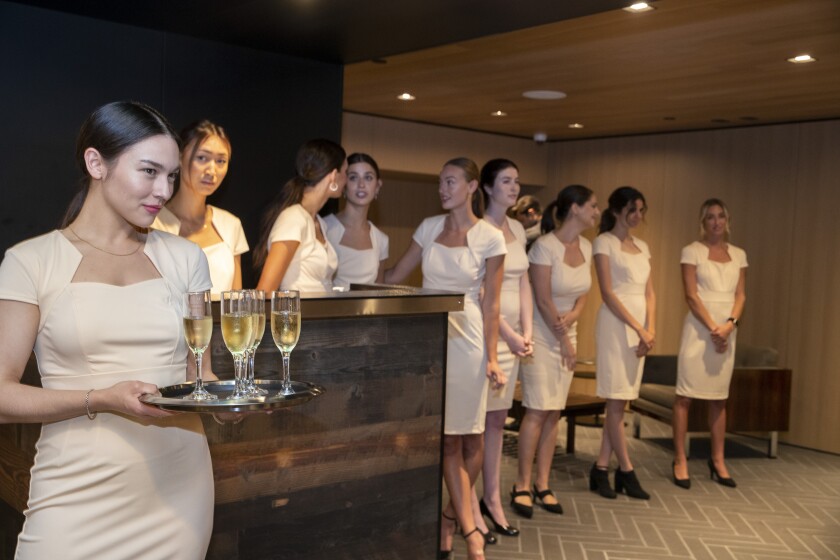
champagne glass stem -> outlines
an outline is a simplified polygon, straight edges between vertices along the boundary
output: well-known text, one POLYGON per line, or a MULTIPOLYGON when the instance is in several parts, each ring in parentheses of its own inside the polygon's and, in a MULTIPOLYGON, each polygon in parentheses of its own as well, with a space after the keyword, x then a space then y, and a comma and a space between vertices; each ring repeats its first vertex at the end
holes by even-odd
POLYGON ((234 392, 230 398, 236 399, 241 398, 245 398, 247 394, 244 389, 245 363, 245 356, 242 353, 234 355, 234 365, 235 375, 234 392))
POLYGON ((194 391, 201 393, 204 391, 202 375, 202 364, 203 352, 193 352, 195 361, 196 371, 195 387, 194 391))
POLYGON ((282 390, 282 394, 287 395, 293 393, 291 388, 290 373, 290 354, 287 352, 283 352, 283 375, 282 390))
POLYGON ((255 373, 254 366, 255 350, 250 350, 248 353, 248 385, 252 387, 255 383, 255 373))

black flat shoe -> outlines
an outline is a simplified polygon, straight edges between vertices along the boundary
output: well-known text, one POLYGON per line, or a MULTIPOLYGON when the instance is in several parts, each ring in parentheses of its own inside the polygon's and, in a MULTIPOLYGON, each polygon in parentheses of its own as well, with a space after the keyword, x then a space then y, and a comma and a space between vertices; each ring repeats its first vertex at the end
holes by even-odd
POLYGON ((645 500, 650 500, 650 495, 642 489, 634 470, 627 471, 623 471, 619 468, 615 474, 615 489, 616 493, 624 492, 630 497, 645 500))
POLYGON ((544 497, 551 496, 556 497, 550 489, 539 491, 535 484, 533 487, 535 501, 539 501, 542 508, 554 514, 563 514, 563 509, 560 503, 551 504, 544 501, 544 497))
POLYGON ((681 488, 686 489, 690 489, 691 485, 691 481, 690 478, 681 479, 677 478, 675 470, 675 460, 672 464, 672 471, 673 481, 675 485, 681 488))
POLYGON ((725 478, 720 475, 715 466, 711 458, 707 460, 710 471, 710 478, 715 481, 724 486, 732 488, 738 487, 736 483, 732 478, 725 478))
POLYGON ((608 469, 601 469, 597 467, 597 463, 594 462, 589 474, 590 480, 590 490, 594 492, 598 492, 600 496, 610 499, 616 499, 617 495, 610 485, 608 474, 608 469))
POLYGON ((489 531, 485 533, 481 533, 480 529, 479 531, 483 537, 485 542, 485 546, 490 545, 496 545, 498 542, 495 536, 489 531))
POLYGON ((534 500, 529 491, 517 491, 515 485, 513 486, 511 493, 511 505, 514 511, 518 514, 529 519, 533 517, 533 506, 530 506, 516 502, 515 499, 518 497, 524 497, 526 496, 534 500))
POLYGON ((510 525, 506 526, 502 525, 496 521, 489 509, 482 498, 479 502, 480 510, 481 514, 490 520, 494 526, 495 532, 502 534, 506 536, 515 537, 519 535, 520 531, 516 528, 510 525))

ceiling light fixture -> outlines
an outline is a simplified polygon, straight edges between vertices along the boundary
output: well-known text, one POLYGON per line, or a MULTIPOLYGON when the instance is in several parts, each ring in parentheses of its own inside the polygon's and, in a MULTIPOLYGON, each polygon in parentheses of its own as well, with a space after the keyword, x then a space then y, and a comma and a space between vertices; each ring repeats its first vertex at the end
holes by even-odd
POLYGON ((584 128, 584 125, 580 123, 571 123, 573 124, 569 124, 568 127, 574 129, 580 129, 584 128))
POLYGON ((507 115, 507 113, 503 111, 499 110, 496 111, 492 112, 491 111, 491 116, 500 117, 508 116, 507 115))
POLYGON ((531 90, 523 92, 522 96, 529 99, 542 100, 556 100, 565 98, 567 96, 564 92, 552 90, 531 90))
POLYGON ((402 101, 412 101, 416 99, 417 98, 413 95, 407 92, 406 92, 397 96, 397 100, 398 99, 402 101))
POLYGON ((629 12, 633 13, 637 13, 649 11, 656 9, 646 2, 634 2, 634 3, 622 9, 629 12))
POLYGON ((813 62, 817 60, 808 54, 803 54, 794 57, 788 58, 787 61, 796 64, 802 64, 809 63, 813 62))

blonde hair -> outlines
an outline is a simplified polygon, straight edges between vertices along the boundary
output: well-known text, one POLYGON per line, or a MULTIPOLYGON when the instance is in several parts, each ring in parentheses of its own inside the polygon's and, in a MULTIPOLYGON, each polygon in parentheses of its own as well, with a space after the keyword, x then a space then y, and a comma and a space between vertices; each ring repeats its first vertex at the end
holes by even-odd
POLYGON ((710 198, 703 202, 700 209, 699 220, 699 225, 700 237, 702 240, 705 235, 704 221, 708 211, 714 206, 719 206, 723 211, 724 217, 726 218, 725 231, 725 239, 728 240, 730 233, 730 224, 731 220, 728 208, 722 200, 715 198, 710 198))

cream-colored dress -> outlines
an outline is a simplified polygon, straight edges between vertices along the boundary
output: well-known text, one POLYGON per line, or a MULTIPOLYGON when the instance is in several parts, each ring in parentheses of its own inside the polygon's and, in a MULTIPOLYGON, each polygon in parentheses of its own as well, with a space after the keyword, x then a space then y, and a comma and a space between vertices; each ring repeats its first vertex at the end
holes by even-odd
MULTIPOLYGON (((596 322, 596 375, 597 395, 603 398, 629 400, 638 398, 645 358, 635 356, 640 339, 634 330, 610 311, 603 303, 598 312, 596 322)), ((641 252, 634 254, 622 251, 620 239, 606 231, 596 238, 593 245, 593 254, 605 254, 609 259, 612 290, 630 314, 641 324, 646 324, 647 307, 645 293, 651 270, 649 249, 645 242, 634 237, 633 242, 641 252)))
MULTIPOLYGON (((734 363, 737 329, 731 333, 727 350, 721 354, 716 351, 708 330, 692 313, 688 311, 684 323, 678 359, 676 394, 693 398, 713 400, 727 399, 734 363)), ((731 314, 735 299, 735 293, 740 277, 741 269, 748 266, 746 254, 742 249, 728 244, 729 261, 724 263, 708 260, 709 248, 699 242, 695 242, 682 249, 681 263, 696 266, 698 296, 714 321, 722 325, 731 314)))
POLYGON ((325 237, 325 242, 321 244, 316 235, 315 222, 310 214, 299 204, 295 204, 281 211, 269 233, 269 250, 272 243, 283 241, 295 241, 299 244, 282 280, 278 289, 285 290, 297 290, 303 293, 322 292, 332 292, 333 277, 338 266, 338 257, 331 243, 326 237, 326 224, 320 216, 315 216, 325 237))
POLYGON ((381 261, 387 260, 389 253, 389 237, 369 221, 371 249, 360 250, 345 246, 341 244, 346 229, 334 213, 323 218, 326 228, 325 235, 336 252, 338 260, 338 265, 333 284, 344 289, 349 289, 350 284, 371 284, 376 282, 378 275, 381 261))
MULTIPOLYGON (((202 248, 208 261, 212 285, 211 292, 218 296, 222 291, 231 290, 235 276, 235 257, 247 252, 249 248, 241 222, 234 214, 208 204, 211 211, 211 217, 212 225, 222 240, 221 242, 202 248)), ((181 224, 180 219, 165 206, 159 213, 151 227, 166 232, 179 235, 181 224)))
POLYGON ((482 312, 479 302, 479 292, 483 282, 488 258, 506 254, 506 244, 501 232, 483 220, 479 220, 467 233, 467 246, 448 247, 436 242, 444 227, 445 214, 425 219, 414 233, 413 239, 422 249, 423 287, 461 292, 465 294, 463 311, 449 313, 447 358, 446 369, 445 434, 459 435, 484 433, 489 382, 486 373, 486 358, 482 312))
MULTIPOLYGON (((574 371, 565 367, 562 359, 560 343, 541 315, 535 301, 534 308, 534 353, 532 358, 524 360, 521 366, 523 406, 536 410, 561 410, 565 407, 574 371)), ((579 245, 585 262, 575 268, 564 263, 565 246, 553 233, 547 233, 536 240, 528 253, 530 263, 551 267, 551 290, 553 302, 559 313, 570 312, 578 299, 590 291, 592 248, 591 243, 585 237, 579 237, 579 245)), ((567 330, 571 341, 576 348, 576 322, 567 330)))
MULTIPOLYGON (((180 560, 205 558, 212 528, 214 493, 212 465, 200 417, 188 413, 161 420, 143 419, 101 412, 93 421, 83 416, 43 425, 31 474, 30 495, 16 554, 17 560, 69 559, 180 560)), ((183 336, 181 296, 184 291, 210 289, 206 259, 197 245, 173 235, 150 230, 144 251, 163 277, 123 287, 91 282, 71 283, 82 256, 58 230, 10 248, 0 268, 0 298, 39 305, 40 323, 35 348, 44 389, 102 389, 124 380, 140 380, 162 386, 185 382, 187 349, 183 336)))
MULTIPOLYGON (((526 240, 525 231, 522 225, 517 221, 508 217, 506 219, 515 239, 506 244, 507 252, 504 264, 504 277, 501 289, 500 304, 500 318, 504 319, 513 330, 522 334, 520 288, 523 275, 528 273, 529 262, 525 250, 526 240)), ((497 358, 500 368, 506 373, 508 380, 506 385, 499 391, 489 390, 488 397, 487 412, 511 409, 521 360, 510 349, 506 341, 499 335, 497 350, 497 358)))

